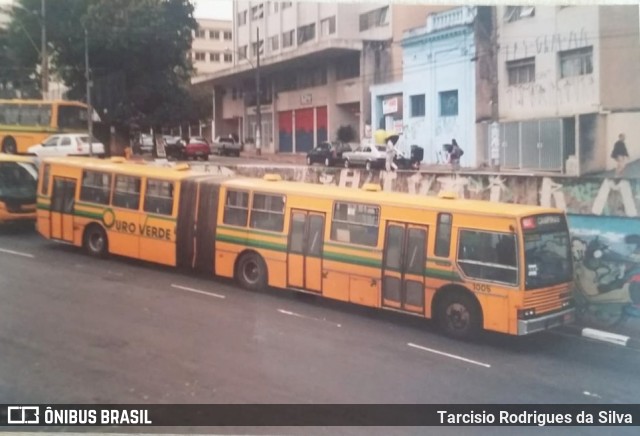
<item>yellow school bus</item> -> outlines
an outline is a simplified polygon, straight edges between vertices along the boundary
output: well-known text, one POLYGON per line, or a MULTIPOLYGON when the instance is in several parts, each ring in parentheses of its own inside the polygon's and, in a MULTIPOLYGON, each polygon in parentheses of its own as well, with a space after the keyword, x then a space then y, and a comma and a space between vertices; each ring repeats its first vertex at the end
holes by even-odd
POLYGON ((574 321, 571 293, 573 270, 566 216, 561 210, 534 206, 466 200, 443 194, 440 198, 382 192, 377 184, 355 189, 283 181, 275 174, 259 179, 211 176, 181 167, 161 168, 114 159, 104 161, 79 157, 46 159, 41 168, 38 202, 38 230, 43 236, 82 246, 92 255, 116 254, 168 265, 197 269, 219 276, 233 278, 242 286, 256 291, 267 286, 311 293, 346 302, 434 319, 449 336, 467 337, 482 329, 522 336, 574 321))
POLYGON ((36 215, 36 189, 38 173, 37 169, 32 159, 28 157, 4 154, 0 152, 0 224, 4 224, 14 222, 31 221, 35 221, 36 215))
POLYGON ((0 99, 0 151, 10 154, 27 153, 27 149, 32 146, 43 142, 48 137, 57 133, 87 132, 87 107, 84 103, 73 101, 52 100, 48 101, 38 100, 26 100, 18 99, 4 100, 0 99))

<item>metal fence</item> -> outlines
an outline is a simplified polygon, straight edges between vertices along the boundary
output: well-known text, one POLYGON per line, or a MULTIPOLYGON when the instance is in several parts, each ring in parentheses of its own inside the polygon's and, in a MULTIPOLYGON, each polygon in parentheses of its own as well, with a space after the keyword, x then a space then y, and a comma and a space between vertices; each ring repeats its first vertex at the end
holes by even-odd
MULTIPOLYGON (((507 169, 520 169, 563 172, 565 151, 563 125, 563 119, 548 119, 542 120, 499 123, 500 166, 507 169)), ((487 132, 489 140, 486 142, 491 145, 491 128, 489 124, 487 132)))

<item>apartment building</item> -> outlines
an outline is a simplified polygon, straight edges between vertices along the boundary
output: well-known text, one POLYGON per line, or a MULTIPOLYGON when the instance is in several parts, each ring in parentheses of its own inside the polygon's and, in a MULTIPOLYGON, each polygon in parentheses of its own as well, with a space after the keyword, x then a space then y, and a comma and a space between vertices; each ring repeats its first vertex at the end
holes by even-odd
POLYGON ((215 90, 215 134, 236 133, 245 140, 254 139, 257 128, 256 103, 256 76, 258 52, 260 56, 260 99, 262 147, 266 152, 305 152, 323 140, 333 140, 339 126, 352 126, 358 140, 365 124, 370 123, 369 85, 397 80, 402 76, 402 31, 423 22, 434 7, 419 5, 310 2, 268 2, 234 1, 233 67, 195 84, 203 92, 215 90))
POLYGON ((498 69, 500 126, 493 134, 494 155, 499 156, 501 167, 565 172, 576 175, 612 168, 611 149, 619 133, 626 133, 627 143, 632 160, 640 158, 640 36, 638 5, 588 5, 583 6, 501 6, 497 8, 499 44, 498 69))
POLYGON ((196 71, 196 77, 203 77, 232 66, 234 57, 233 50, 233 38, 232 21, 227 20, 207 19, 197 19, 199 28, 195 32, 190 55, 196 71))

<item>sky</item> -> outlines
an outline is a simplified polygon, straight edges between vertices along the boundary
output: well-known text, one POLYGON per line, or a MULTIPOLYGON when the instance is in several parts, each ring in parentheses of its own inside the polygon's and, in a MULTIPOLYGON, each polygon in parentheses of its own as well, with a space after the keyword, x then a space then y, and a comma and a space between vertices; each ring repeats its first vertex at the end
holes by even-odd
POLYGON ((210 18, 232 20, 232 0, 192 0, 195 6, 195 10, 194 14, 196 18, 210 18))

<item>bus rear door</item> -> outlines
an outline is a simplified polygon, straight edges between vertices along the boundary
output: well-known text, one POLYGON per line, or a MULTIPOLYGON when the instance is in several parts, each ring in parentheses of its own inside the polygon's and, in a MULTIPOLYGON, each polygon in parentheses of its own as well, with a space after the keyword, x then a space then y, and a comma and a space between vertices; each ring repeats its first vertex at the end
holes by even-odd
POLYGON ((287 272, 287 283, 289 287, 304 289, 316 292, 322 292, 322 259, 325 219, 324 214, 301 210, 292 210, 289 231, 287 272))

